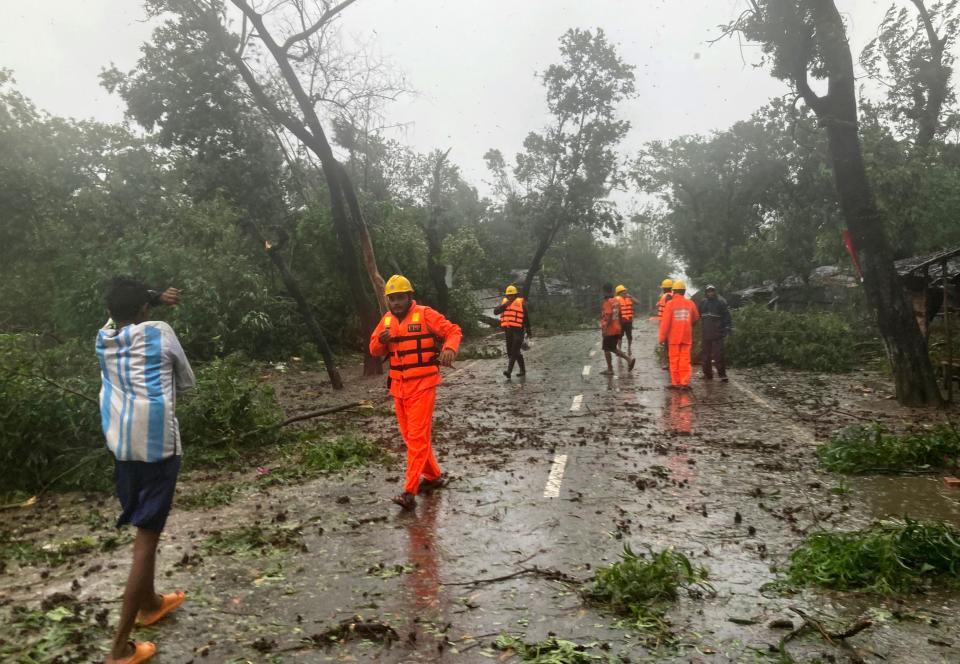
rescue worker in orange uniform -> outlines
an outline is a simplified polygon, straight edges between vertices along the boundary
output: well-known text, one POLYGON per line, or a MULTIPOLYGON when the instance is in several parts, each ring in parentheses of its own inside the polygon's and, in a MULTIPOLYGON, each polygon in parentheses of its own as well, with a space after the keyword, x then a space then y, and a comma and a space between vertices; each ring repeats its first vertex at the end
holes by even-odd
POLYGON ((669 278, 662 280, 661 287, 662 293, 656 305, 656 314, 650 318, 652 320, 661 320, 664 307, 665 307, 667 302, 673 297, 673 280, 669 278))
POLYGON ((436 390, 441 381, 440 366, 452 367, 462 338, 461 328, 431 308, 417 303, 413 298, 413 287, 406 277, 394 274, 386 283, 385 288, 389 309, 371 335, 369 346, 370 354, 377 357, 389 357, 389 389, 393 397, 400 431, 407 448, 407 466, 403 492, 391 500, 407 510, 415 508, 415 496, 423 489, 431 490, 442 485, 442 474, 431 447, 431 433, 436 390))
MULTIPOLYGON (((668 302, 672 299, 673 295, 672 287, 674 281, 668 277, 661 282, 662 293, 656 305, 656 314, 649 319, 652 320, 661 321, 664 308, 668 302)), ((660 367, 664 370, 670 370, 669 350, 669 346, 664 345, 665 355, 665 366, 660 367)))
POLYGON ((505 334, 508 367, 503 373, 509 380, 515 364, 519 367, 518 377, 526 376, 525 363, 522 353, 525 332, 528 337, 532 335, 525 299, 518 296, 518 290, 515 285, 509 285, 505 290, 505 295, 500 306, 494 308, 494 315, 500 315, 500 324, 505 334))
POLYGON ((616 287, 615 294, 620 306, 621 328, 621 338, 618 344, 618 348, 622 346, 622 342, 624 335, 628 340, 628 353, 632 352, 632 326, 634 315, 634 307, 635 301, 628 292, 625 286, 622 284, 616 287))
POLYGON ((602 286, 604 297, 601 312, 600 325, 603 337, 602 346, 607 366, 605 371, 599 372, 603 375, 613 375, 612 354, 628 361, 628 371, 632 371, 637 359, 619 349, 618 345, 622 334, 622 328, 620 306, 618 299, 614 295, 614 290, 612 284, 606 283, 602 286))
POLYGON ((699 311, 695 303, 685 297, 685 284, 677 279, 672 286, 673 296, 665 305, 660 322, 658 339, 661 344, 668 343, 671 381, 670 389, 688 390, 692 373, 691 360, 691 352, 693 340, 693 326, 700 318, 699 311))

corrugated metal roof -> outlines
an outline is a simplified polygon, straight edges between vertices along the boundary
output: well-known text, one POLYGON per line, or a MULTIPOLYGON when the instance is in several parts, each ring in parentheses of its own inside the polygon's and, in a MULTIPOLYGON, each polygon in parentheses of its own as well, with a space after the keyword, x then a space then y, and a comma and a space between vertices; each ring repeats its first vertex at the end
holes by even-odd
POLYGON ((945 259, 947 263, 947 275, 950 280, 957 277, 960 272, 960 246, 928 254, 899 260, 895 262, 895 267, 901 277, 912 274, 919 275, 926 267, 931 281, 939 281, 941 278, 942 266, 945 259))

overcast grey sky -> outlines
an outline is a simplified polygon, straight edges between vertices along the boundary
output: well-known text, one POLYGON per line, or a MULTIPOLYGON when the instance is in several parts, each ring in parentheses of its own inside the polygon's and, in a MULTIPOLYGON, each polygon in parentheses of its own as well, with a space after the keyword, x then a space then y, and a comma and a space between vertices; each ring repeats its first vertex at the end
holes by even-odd
MULTIPOLYGON (((636 66, 638 97, 622 106, 622 113, 633 125, 624 149, 632 153, 647 140, 725 128, 787 89, 764 70, 752 67, 759 53, 755 46, 741 47, 731 39, 712 46, 705 42, 719 35, 718 25, 728 22, 745 7, 745 0, 449 0, 359 0, 343 14, 344 30, 377 45, 382 55, 404 73, 418 94, 395 103, 388 111, 391 121, 407 124, 398 137, 419 151, 452 147, 451 157, 475 185, 486 177, 482 154, 495 146, 511 159, 528 131, 541 128, 545 120, 543 89, 534 74, 558 59, 558 37, 570 27, 603 27, 626 61, 636 66)), ((30 3, 3 0, 5 29, 0 36, 0 66, 13 69, 19 88, 41 108, 58 115, 118 122, 124 116, 121 102, 98 86, 98 72, 112 62, 127 70, 135 64, 141 43, 150 38, 150 29, 138 0, 48 0, 30 3)), ((880 19, 892 0, 837 0, 851 27, 852 41, 857 52, 874 35, 880 19)))

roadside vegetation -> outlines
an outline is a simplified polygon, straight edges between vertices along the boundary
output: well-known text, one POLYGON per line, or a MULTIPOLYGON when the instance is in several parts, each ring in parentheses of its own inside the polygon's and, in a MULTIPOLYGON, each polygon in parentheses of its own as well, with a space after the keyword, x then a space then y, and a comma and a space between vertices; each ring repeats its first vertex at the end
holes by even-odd
POLYGON ((5 633, 15 638, 0 639, 0 660, 28 664, 44 662, 56 662, 64 664, 80 664, 103 659, 102 645, 108 640, 110 632, 108 626, 109 609, 92 603, 88 604, 82 603, 70 594, 54 593, 43 600, 39 607, 29 608, 21 605, 9 604, 0 608, 0 623, 5 624, 5 633))
POLYGON ((960 531, 946 523, 924 522, 907 519, 880 521, 861 531, 829 533, 825 532, 813 534, 791 556, 786 572, 787 581, 798 586, 810 586, 843 591, 867 591, 887 595, 898 595, 935 587, 957 587, 960 582, 960 531))
POLYGON ((750 367, 774 364, 784 368, 832 373, 850 371, 857 363, 856 338, 850 325, 838 314, 822 312, 797 313, 771 310, 761 305, 751 305, 733 312, 734 329, 727 346, 730 363, 735 366, 750 367))
POLYGON ((945 424, 930 429, 899 435, 894 434, 880 425, 848 427, 839 432, 829 441, 818 447, 817 453, 822 466, 831 471, 850 474, 924 472, 947 469, 956 470, 960 461, 960 433, 953 425, 945 424))

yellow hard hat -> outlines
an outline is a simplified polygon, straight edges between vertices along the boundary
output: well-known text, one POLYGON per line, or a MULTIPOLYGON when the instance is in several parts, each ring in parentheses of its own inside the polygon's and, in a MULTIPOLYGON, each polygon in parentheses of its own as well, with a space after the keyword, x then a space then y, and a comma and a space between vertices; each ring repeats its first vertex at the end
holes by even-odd
POLYGON ((661 288, 671 288, 674 284, 673 280, 669 278, 663 280, 661 284, 661 288))
POLYGON ((392 275, 385 285, 385 295, 407 292, 413 292, 413 288, 411 282, 405 277, 401 275, 392 275))
POLYGON ((627 291, 627 288, 622 284, 617 286, 616 285, 615 292, 617 294, 627 291))
POLYGON ((684 282, 680 280, 672 281, 672 289, 675 291, 685 290, 686 288, 684 282))
POLYGON ((516 286, 514 285, 510 285, 506 287, 505 292, 506 295, 516 295, 518 294, 518 290, 516 286))

